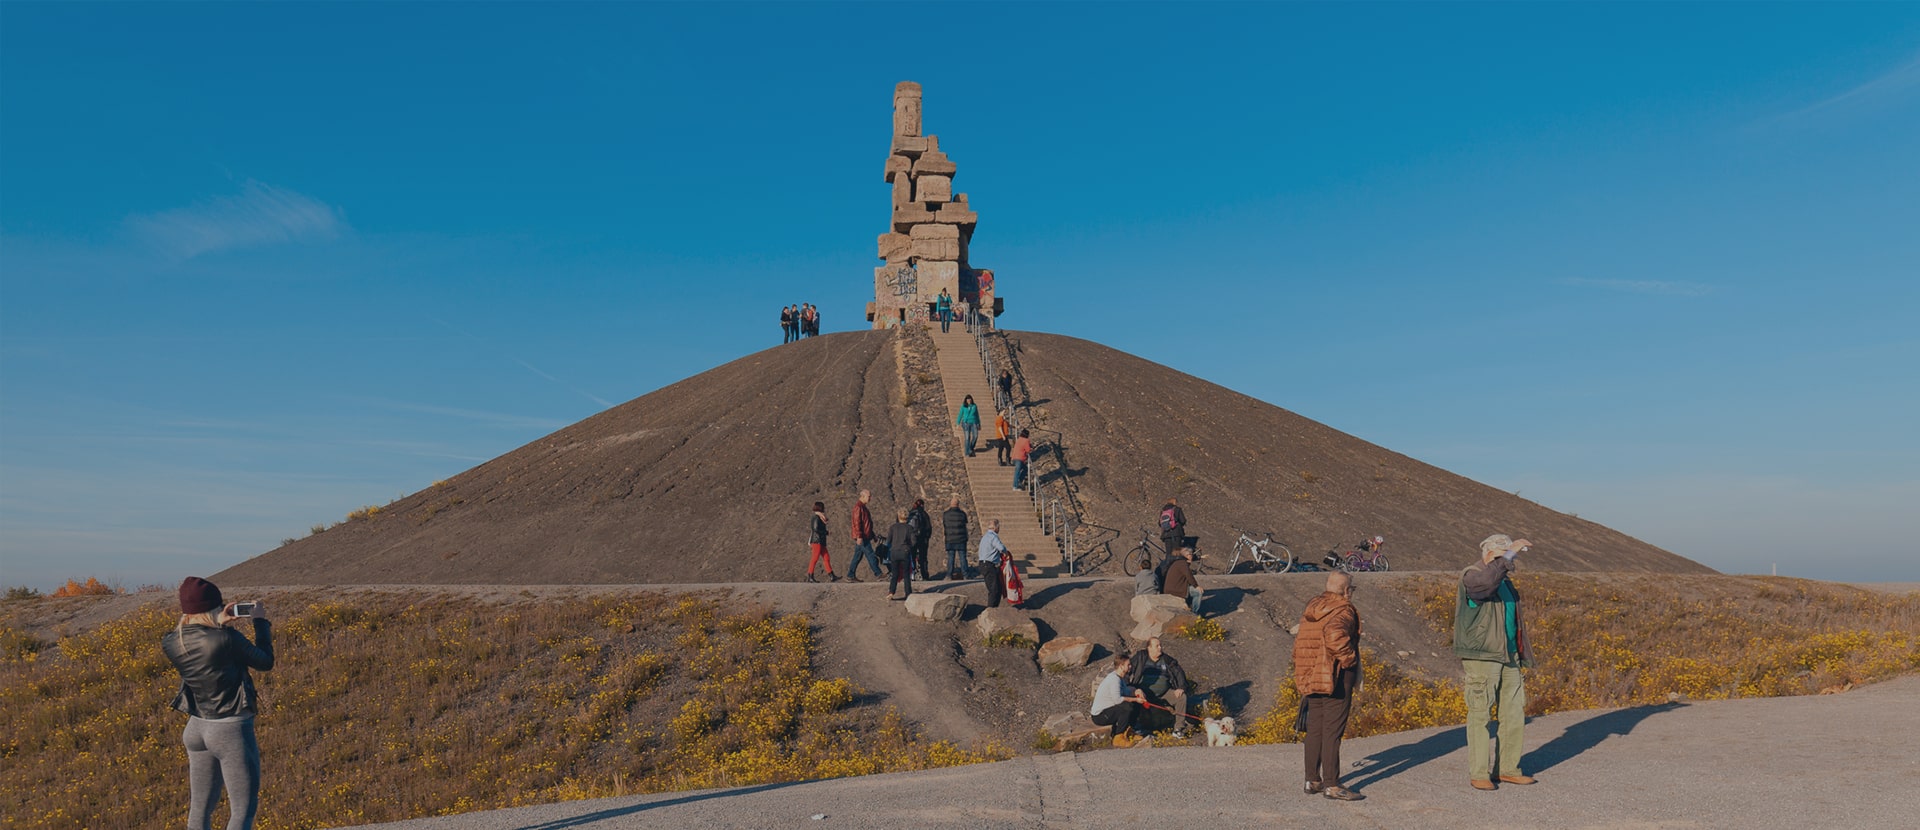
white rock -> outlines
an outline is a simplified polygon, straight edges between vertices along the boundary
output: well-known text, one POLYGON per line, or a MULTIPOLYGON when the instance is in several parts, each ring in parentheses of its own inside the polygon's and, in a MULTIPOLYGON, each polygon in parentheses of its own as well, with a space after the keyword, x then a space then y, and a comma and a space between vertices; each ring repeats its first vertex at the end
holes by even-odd
POLYGON ((903 603, 908 613, 925 620, 941 622, 959 621, 966 607, 966 599, 959 594, 943 593, 917 593, 909 596, 903 603))

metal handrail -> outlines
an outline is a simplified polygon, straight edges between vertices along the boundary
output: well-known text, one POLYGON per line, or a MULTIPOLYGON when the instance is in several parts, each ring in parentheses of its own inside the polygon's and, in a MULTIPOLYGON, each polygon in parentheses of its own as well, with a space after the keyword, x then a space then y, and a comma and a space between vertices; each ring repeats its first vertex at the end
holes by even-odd
MULTIPOLYGON (((1011 400, 1002 401, 999 395, 997 366, 988 343, 986 326, 982 323, 967 326, 975 337, 976 346, 998 410, 1004 409, 1012 414, 1012 426, 1016 431, 1024 429, 1031 433, 1049 433, 1054 438, 1043 446, 1048 446, 1064 498, 1043 493, 1039 485, 1040 476, 1029 458, 1026 486, 1030 504, 1046 535, 1054 536, 1061 546, 1062 563, 1073 576, 1083 555, 1079 548, 1078 527, 1084 524, 1061 451, 1065 441, 1063 431, 1040 427, 1035 420, 1030 405, 1016 407, 1011 400)), ((1032 401, 1031 391, 1009 346, 1008 371, 1017 382, 1024 401, 1032 401)))

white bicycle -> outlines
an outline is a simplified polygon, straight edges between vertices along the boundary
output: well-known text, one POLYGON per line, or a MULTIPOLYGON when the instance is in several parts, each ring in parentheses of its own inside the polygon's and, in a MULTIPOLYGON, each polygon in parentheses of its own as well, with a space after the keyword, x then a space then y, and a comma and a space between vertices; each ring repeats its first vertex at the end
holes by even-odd
POLYGON ((1233 573, 1243 557, 1255 568, 1268 573, 1283 573, 1293 569, 1298 561, 1285 545, 1273 539, 1271 533, 1262 533, 1263 538, 1256 540, 1247 531, 1238 531, 1239 536, 1234 546, 1233 553, 1226 567, 1226 573, 1233 573))

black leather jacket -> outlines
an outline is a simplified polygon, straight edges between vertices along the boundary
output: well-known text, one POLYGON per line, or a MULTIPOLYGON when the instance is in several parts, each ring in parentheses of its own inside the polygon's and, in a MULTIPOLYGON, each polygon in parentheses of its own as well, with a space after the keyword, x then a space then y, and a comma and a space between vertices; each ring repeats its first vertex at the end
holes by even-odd
POLYGON ((270 622, 263 619, 254 619, 254 642, 249 642, 245 636, 228 628, 187 624, 163 637, 162 648, 182 678, 181 688, 172 704, 173 709, 201 718, 216 719, 251 715, 256 712, 254 687, 247 669, 271 670, 274 665, 270 622))

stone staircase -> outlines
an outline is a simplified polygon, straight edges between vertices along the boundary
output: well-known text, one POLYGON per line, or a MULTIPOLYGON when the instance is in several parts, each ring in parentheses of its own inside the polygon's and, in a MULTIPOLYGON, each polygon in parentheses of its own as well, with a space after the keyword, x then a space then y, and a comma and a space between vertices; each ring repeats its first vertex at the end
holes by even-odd
POLYGON ((971 395, 980 409, 983 425, 975 456, 963 459, 974 501, 975 547, 988 519, 999 518, 1001 538, 1020 565, 1024 578, 1061 576, 1059 544, 1044 532, 1025 491, 1013 489, 1013 466, 999 466, 996 452, 988 446, 994 421, 992 389, 980 359, 974 336, 956 321, 949 333, 941 333, 937 323, 930 326, 948 404, 949 422, 956 444, 964 439, 959 426, 954 422, 965 395, 971 395))

